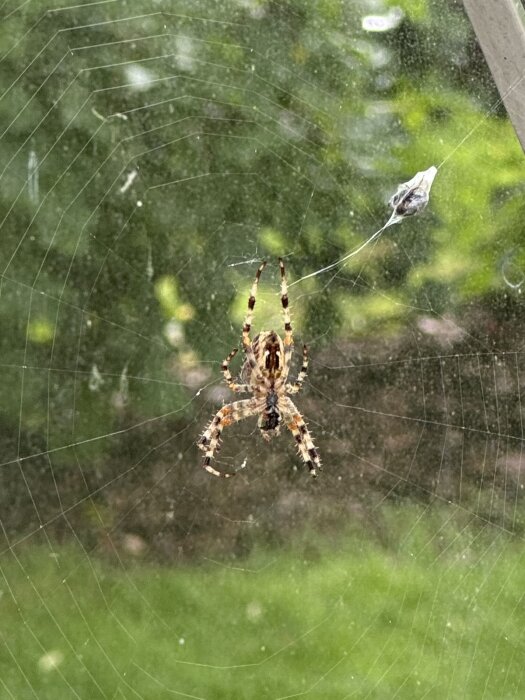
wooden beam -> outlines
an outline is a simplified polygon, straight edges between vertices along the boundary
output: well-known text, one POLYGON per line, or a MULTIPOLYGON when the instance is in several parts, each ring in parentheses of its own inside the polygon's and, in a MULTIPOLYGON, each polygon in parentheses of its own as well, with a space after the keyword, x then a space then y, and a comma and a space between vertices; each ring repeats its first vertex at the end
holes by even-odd
POLYGON ((463 0, 465 8, 506 109, 522 146, 525 152, 525 10, 520 0, 463 0))

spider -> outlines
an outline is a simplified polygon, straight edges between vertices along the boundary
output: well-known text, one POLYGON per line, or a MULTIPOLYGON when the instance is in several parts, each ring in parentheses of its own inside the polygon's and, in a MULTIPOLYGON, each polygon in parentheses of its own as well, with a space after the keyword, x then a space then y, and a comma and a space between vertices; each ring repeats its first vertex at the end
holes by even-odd
POLYGON ((222 431, 226 427, 251 416, 258 415, 258 426, 264 439, 268 441, 279 434, 283 421, 295 438, 299 452, 310 473, 314 478, 321 467, 320 459, 302 415, 287 394, 294 394, 300 391, 307 373, 308 363, 307 345, 303 345, 302 366, 295 382, 287 383, 294 344, 288 303, 287 286, 284 263, 279 259, 281 282, 281 301, 284 319, 284 340, 274 331, 262 331, 251 341, 250 334, 258 284, 262 272, 266 265, 266 260, 258 268, 248 301, 248 307, 242 331, 242 342, 245 358, 240 376, 243 383, 235 382, 228 366, 237 353, 239 348, 233 349, 222 364, 222 371, 226 382, 232 391, 238 393, 252 393, 254 397, 225 404, 215 415, 197 444, 205 453, 203 467, 211 474, 222 477, 232 477, 233 473, 218 471, 210 464, 219 446, 222 431))

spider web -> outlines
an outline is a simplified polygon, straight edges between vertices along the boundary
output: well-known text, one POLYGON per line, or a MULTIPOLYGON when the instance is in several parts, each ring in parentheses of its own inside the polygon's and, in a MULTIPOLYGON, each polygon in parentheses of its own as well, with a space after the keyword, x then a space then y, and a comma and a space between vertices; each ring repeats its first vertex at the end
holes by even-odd
MULTIPOLYGON (((523 443, 520 219, 523 159, 488 75, 475 68, 476 88, 461 83, 475 47, 464 14, 451 2, 452 29, 436 3, 416 3, 413 11, 378 2, 301 4, 276 2, 96 2, 74 5, 25 1, 1 3, 0 309, 2 326, 0 582, 2 697, 75 698, 516 697, 522 688, 523 443), (227 483, 205 474, 195 442, 213 412, 232 399, 220 376, 220 363, 238 342, 249 290, 259 260, 268 259, 257 297, 254 329, 282 328, 277 257, 284 256, 290 283, 335 261, 377 231, 389 217, 386 204, 398 185, 432 164, 440 166, 427 212, 388 230, 346 266, 291 286, 290 301, 296 345, 309 344, 309 381, 295 400, 313 433, 325 468, 317 482, 309 479, 288 433, 266 445, 252 419, 227 429, 216 466, 239 474, 227 483), (435 31, 448 35, 438 75, 422 68, 436 58, 435 31)), ((297 351, 291 375, 301 366, 297 351)))

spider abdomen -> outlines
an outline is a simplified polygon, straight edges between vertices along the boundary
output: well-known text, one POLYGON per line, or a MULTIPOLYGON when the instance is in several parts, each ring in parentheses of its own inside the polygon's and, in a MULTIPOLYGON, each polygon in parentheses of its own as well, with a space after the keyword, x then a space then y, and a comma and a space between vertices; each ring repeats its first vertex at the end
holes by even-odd
POLYGON ((281 422, 281 415, 278 406, 278 395, 274 390, 267 394, 263 417, 263 421, 261 423, 261 430, 276 430, 279 426, 281 422))

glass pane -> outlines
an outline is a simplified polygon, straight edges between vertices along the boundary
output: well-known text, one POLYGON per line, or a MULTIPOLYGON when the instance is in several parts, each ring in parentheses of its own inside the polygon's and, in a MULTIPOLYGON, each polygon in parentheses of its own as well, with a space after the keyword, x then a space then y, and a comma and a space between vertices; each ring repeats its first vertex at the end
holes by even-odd
POLYGON ((317 3, 267 0, 91 2, 0 2, 0 145, 1 485, 0 616, 3 621, 0 684, 2 697, 211 698, 497 698, 521 696, 525 620, 522 602, 523 530, 523 287, 525 280, 523 155, 461 4, 452 0, 323 0, 317 3), (402 185, 433 166, 437 169, 426 206, 382 230, 394 211, 410 214, 402 185), (250 338, 242 341, 252 284, 263 260, 250 338), (222 363, 237 346, 230 373, 248 392, 236 395, 223 380, 222 363), (280 257, 286 273, 292 332, 282 314, 280 257), (301 369, 304 343, 308 346, 307 379, 301 369), (201 466, 235 477, 218 478, 201 466))

